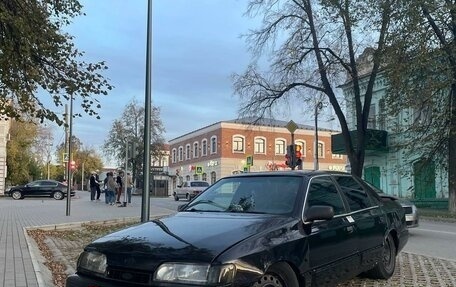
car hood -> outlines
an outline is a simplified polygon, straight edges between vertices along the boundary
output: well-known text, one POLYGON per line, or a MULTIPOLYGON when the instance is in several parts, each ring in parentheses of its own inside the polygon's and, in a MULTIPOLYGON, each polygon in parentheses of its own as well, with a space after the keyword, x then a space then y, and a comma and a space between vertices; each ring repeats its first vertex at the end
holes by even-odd
POLYGON ((269 229, 276 229, 291 221, 289 217, 253 214, 217 213, 181 212, 174 215, 138 225, 110 234, 95 241, 86 247, 86 250, 93 250, 106 254, 110 266, 124 266, 133 262, 136 268, 142 268, 149 270, 161 262, 167 261, 190 262, 211 262, 219 255, 230 247, 243 240, 261 232, 265 232, 269 229))

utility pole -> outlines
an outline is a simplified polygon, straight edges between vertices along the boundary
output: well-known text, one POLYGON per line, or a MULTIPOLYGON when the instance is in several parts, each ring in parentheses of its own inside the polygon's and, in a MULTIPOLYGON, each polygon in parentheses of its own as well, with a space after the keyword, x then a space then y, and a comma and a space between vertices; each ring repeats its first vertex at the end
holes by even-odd
POLYGON ((319 148, 318 139, 318 113, 322 108, 322 102, 320 101, 319 100, 315 106, 315 135, 314 154, 314 170, 319 170, 319 163, 318 146, 319 148))

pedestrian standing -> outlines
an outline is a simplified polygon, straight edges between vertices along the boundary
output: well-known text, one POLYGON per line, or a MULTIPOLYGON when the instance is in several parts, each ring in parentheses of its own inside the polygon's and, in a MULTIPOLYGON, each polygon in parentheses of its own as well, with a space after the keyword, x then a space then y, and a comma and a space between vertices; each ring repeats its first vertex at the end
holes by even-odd
POLYGON ((91 195, 90 195, 92 203, 95 199, 95 195, 97 190, 97 184, 98 184, 96 180, 95 171, 92 171, 91 174, 89 181, 89 183, 91 195))
POLYGON ((106 184, 107 188, 106 192, 108 193, 108 204, 113 205, 115 204, 115 193, 117 186, 117 185, 112 172, 108 172, 107 175, 107 182, 106 184))
POLYGON ((120 199, 123 187, 123 175, 122 171, 119 171, 117 177, 116 176, 117 190, 117 196, 116 203, 121 204, 120 199))
POLYGON ((100 201, 100 197, 101 193, 99 177, 98 172, 99 174, 99 170, 96 170, 95 176, 96 184, 96 200, 99 201, 100 201))
POLYGON ((131 198, 132 194, 133 182, 131 174, 128 171, 127 174, 126 180, 127 194, 127 199, 128 205, 131 205, 131 198))

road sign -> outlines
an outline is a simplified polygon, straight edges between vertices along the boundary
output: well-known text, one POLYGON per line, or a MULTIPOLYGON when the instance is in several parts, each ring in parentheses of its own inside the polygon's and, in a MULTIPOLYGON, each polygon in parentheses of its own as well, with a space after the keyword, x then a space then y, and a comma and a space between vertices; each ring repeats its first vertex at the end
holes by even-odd
POLYGON ((69 157, 68 153, 63 153, 62 158, 62 162, 68 162, 69 161, 69 157))
POLYGON ((246 165, 249 166, 253 166, 253 157, 254 156, 251 155, 247 156, 246 161, 246 165))
POLYGON ((292 120, 291 120, 287 123, 286 128, 287 128, 289 132, 293 134, 296 130, 297 128, 298 130, 298 125, 292 120))
POLYGON ((203 167, 201 166, 196 166, 196 174, 202 174, 203 172, 203 167))

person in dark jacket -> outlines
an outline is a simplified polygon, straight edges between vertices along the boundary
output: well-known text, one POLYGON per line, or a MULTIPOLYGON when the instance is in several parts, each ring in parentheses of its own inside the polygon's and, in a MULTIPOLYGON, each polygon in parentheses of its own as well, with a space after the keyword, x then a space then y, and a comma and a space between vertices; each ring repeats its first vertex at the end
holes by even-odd
POLYGON ((95 195, 97 190, 97 186, 99 185, 96 179, 96 172, 94 171, 92 171, 89 181, 90 191, 91 193, 90 198, 91 196, 91 201, 94 201, 95 199, 95 195))
POLYGON ((117 188, 116 192, 117 194, 116 203, 121 204, 120 199, 123 188, 123 172, 121 171, 119 171, 117 176, 116 178, 117 188))

